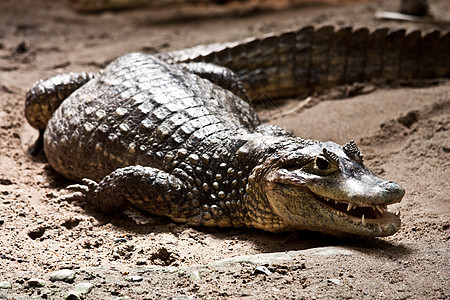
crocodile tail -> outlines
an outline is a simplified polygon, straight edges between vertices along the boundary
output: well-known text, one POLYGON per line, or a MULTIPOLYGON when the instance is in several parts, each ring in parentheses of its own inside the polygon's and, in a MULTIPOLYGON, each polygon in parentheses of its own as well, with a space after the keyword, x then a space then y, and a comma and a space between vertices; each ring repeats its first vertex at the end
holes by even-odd
POLYGON ((450 33, 442 35, 438 30, 424 35, 419 30, 408 33, 404 30, 379 29, 372 31, 366 28, 354 29, 346 27, 336 29, 332 26, 316 28, 309 26, 295 31, 253 39, 235 43, 217 44, 161 54, 160 58, 173 62, 200 61, 213 63, 227 67, 239 75, 251 99, 256 100, 264 98, 294 97, 305 96, 320 92, 337 85, 359 82, 375 81, 388 82, 408 82, 408 80, 450 76, 450 33))
POLYGON ((58 107, 70 94, 94 77, 93 73, 76 73, 60 74, 45 80, 38 80, 26 94, 25 115, 30 125, 39 130, 45 129, 48 121, 58 107))

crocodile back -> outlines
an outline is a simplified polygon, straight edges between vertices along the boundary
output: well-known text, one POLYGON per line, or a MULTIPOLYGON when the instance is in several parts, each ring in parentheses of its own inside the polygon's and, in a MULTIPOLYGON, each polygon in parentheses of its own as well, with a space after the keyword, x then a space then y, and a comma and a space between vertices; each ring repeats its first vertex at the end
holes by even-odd
POLYGON ((70 95, 55 112, 48 124, 44 137, 44 150, 51 166, 58 172, 71 179, 79 180, 85 177, 99 180, 119 167, 138 164, 171 171, 190 154, 216 151, 211 145, 215 147, 232 147, 232 143, 211 142, 211 138, 221 141, 239 133, 253 132, 261 122, 248 104, 228 91, 218 87, 207 80, 181 70, 154 57, 138 53, 133 53, 121 57, 112 63, 96 77, 70 95))

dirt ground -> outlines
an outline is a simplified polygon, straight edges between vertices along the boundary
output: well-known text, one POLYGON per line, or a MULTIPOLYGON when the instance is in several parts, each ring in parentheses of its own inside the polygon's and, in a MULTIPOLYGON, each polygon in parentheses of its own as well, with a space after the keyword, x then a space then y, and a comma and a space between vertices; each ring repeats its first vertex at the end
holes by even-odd
MULTIPOLYGON (((256 230, 234 229, 194 228, 176 224, 165 218, 144 217, 133 212, 108 218, 77 203, 68 203, 57 198, 69 192, 64 188, 72 183, 52 171, 43 155, 32 157, 27 152, 38 133, 27 125, 24 115, 24 94, 36 80, 69 71, 96 71, 114 58, 131 51, 156 52, 215 42, 231 41, 265 33, 297 28, 305 24, 322 25, 326 24, 434 30, 449 30, 435 25, 374 20, 376 10, 397 11, 398 1, 349 1, 339 6, 333 1, 322 3, 314 1, 288 8, 261 6, 269 1, 260 1, 260 7, 239 6, 235 3, 222 7, 147 9, 102 12, 97 14, 78 14, 67 7, 64 1, 1 0, 0 7, 0 299, 62 299, 65 295, 69 299, 194 299, 198 298, 293 299, 345 298, 350 299, 442 299, 450 297, 450 219, 449 188, 450 166, 450 80, 441 79, 423 87, 401 87, 377 88, 371 93, 345 99, 321 101, 311 108, 279 116, 299 103, 298 99, 278 102, 275 107, 262 104, 257 108, 265 120, 288 128, 301 137, 345 143, 352 139, 362 147, 369 167, 379 174, 402 185, 407 192, 403 200, 392 209, 401 211, 403 228, 393 236, 373 239, 337 238, 311 232, 272 234, 256 230), (74 272, 75 278, 66 278, 62 281, 51 277, 53 271, 68 269, 74 272), (91 291, 84 294, 77 290, 84 286, 91 291)), ((432 15, 441 19, 450 18, 450 3, 446 0, 430 1, 432 15)))

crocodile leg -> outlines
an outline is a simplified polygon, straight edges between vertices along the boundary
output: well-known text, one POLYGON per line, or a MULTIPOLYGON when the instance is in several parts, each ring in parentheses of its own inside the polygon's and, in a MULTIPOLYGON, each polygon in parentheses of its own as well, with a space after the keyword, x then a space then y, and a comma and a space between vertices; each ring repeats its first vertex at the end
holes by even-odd
POLYGON ((28 92, 26 96, 26 104, 25 115, 30 125, 39 130, 45 129, 47 123, 53 113, 65 99, 73 92, 90 80, 95 76, 91 73, 81 72, 83 73, 76 73, 60 74, 50 78, 36 82, 28 92))
POLYGON ((129 166, 122 168, 116 169, 97 184, 96 182, 88 179, 83 180, 84 185, 76 185, 71 188, 82 192, 86 201, 105 213, 112 213, 119 212, 126 208, 130 203, 143 210, 156 215, 167 216, 174 218, 180 221, 187 218, 192 211, 182 205, 186 188, 184 183, 176 177, 156 168, 137 166, 129 166))
POLYGON ((228 68, 211 63, 197 62, 192 62, 188 63, 183 63, 177 64, 184 70, 197 75, 203 78, 208 80, 217 85, 232 92, 244 100, 249 102, 248 96, 246 91, 242 84, 241 80, 239 79, 238 75, 228 68))
POLYGON ((26 97, 25 115, 30 125, 39 130, 39 137, 31 149, 31 154, 36 155, 39 153, 43 146, 43 134, 48 121, 60 104, 73 92, 90 80, 95 76, 91 73, 81 72, 83 73, 76 73, 60 74, 50 78, 36 82, 31 89, 27 92, 26 97))

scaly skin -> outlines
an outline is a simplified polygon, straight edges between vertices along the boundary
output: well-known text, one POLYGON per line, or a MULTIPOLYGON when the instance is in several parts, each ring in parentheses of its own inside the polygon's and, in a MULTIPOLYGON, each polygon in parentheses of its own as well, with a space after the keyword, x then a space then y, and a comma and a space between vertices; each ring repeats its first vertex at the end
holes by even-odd
MULTIPOLYGON (((387 205, 399 202, 404 194, 403 188, 392 182, 379 178, 364 166, 361 150, 352 142, 343 146, 298 138, 276 126, 262 125, 253 110, 239 95, 245 98, 245 88, 253 98, 262 91, 268 95, 280 97, 305 90, 306 84, 302 85, 298 66, 281 73, 291 60, 277 58, 275 63, 269 59, 271 50, 262 49, 266 62, 251 54, 246 62, 222 64, 236 71, 238 76, 226 67, 209 64, 209 57, 217 57, 217 61, 233 61, 226 58, 232 53, 251 48, 252 41, 203 56, 187 59, 181 57, 192 51, 166 53, 156 56, 134 53, 119 58, 70 95, 54 112, 45 108, 54 106, 57 90, 72 90, 72 85, 52 79, 38 83, 27 95, 26 117, 33 123, 40 124, 48 120, 44 136, 44 150, 50 165, 61 175, 84 183, 75 187, 82 193, 78 195, 107 213, 119 211, 131 203, 140 209, 194 226, 253 227, 275 232, 298 230, 314 230, 337 235, 385 236, 395 233, 400 227, 400 218, 386 211, 387 205), (49 81, 54 85, 54 92, 43 88, 49 81), (206 63, 189 63, 204 59, 206 63)), ((346 58, 341 60, 325 59, 329 62, 342 61, 344 65, 327 63, 320 69, 311 67, 325 57, 313 58, 318 52, 336 57, 332 50, 320 51, 318 43, 297 43, 307 54, 310 69, 305 69, 302 74, 310 74, 306 81, 316 89, 356 79, 348 70, 353 70, 351 60, 360 57, 366 62, 372 61, 369 49, 360 55, 341 54, 346 58), (329 70, 334 69, 344 72, 331 76, 329 70)), ((418 77, 448 75, 447 60, 440 64, 424 65, 424 59, 417 61, 414 57, 406 60, 405 65, 416 65, 418 77)), ((401 76, 403 69, 384 64, 381 68, 364 62, 361 74, 378 74, 366 78, 401 76)), ((379 61, 392 62, 391 52, 399 53, 393 42, 385 47, 379 61)), ((445 48, 438 43, 446 38, 434 34, 427 40, 439 49, 445 48)), ((265 47, 278 39, 273 37, 257 42, 265 47)), ((278 37, 283 40, 292 35, 297 36, 306 29, 278 37)), ((321 39, 325 45, 333 44, 335 40, 333 32, 331 40, 321 39)))
POLYGON ((173 63, 195 61, 209 62, 229 68, 237 74, 252 101, 269 98, 274 99, 285 97, 302 97, 322 92, 338 85, 359 82, 377 82, 407 84, 416 79, 450 77, 450 33, 442 33, 435 31, 423 35, 420 31, 414 31, 407 34, 405 30, 391 30, 384 28, 371 31, 366 28, 353 29, 346 27, 336 29, 332 26, 316 28, 309 26, 295 31, 268 35, 262 38, 252 38, 238 42, 201 46, 156 55, 160 58, 173 63))

